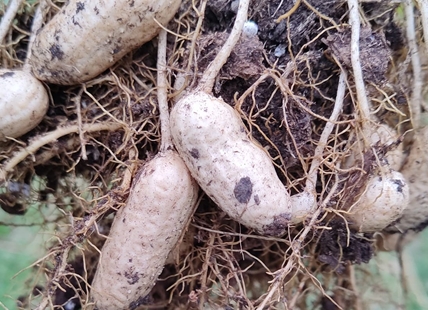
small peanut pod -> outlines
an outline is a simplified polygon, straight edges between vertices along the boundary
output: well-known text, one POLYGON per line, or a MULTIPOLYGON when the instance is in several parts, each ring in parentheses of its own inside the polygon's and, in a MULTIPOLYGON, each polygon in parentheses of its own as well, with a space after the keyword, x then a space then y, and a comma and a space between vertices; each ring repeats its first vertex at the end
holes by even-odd
POLYGON ((159 154, 144 166, 137 174, 126 206, 118 211, 114 220, 109 237, 104 245, 96 273, 92 285, 92 297, 95 302, 96 307, 100 310, 136 308, 153 287, 162 270, 169 253, 176 245, 191 216, 197 201, 198 187, 190 175, 184 163, 176 152, 170 150, 159 154))
POLYGON ((32 55, 30 61, 35 75, 41 80, 52 83, 67 85, 75 84, 86 81, 98 75, 107 69, 133 49, 149 41, 157 35, 161 28, 160 24, 166 25, 176 12, 181 4, 181 0, 137 0, 133 1, 117 0, 92 1, 86 0, 70 0, 62 10, 37 34, 32 50, 32 55))
POLYGON ((381 172, 371 177, 368 181, 364 191, 361 196, 349 211, 350 213, 347 217, 351 222, 351 226, 362 232, 374 232, 382 230, 399 218, 408 205, 409 199, 409 187, 405 179, 401 173, 388 168, 390 166, 386 166, 381 170, 389 170, 381 172))
POLYGON ((46 114, 49 104, 49 97, 47 92, 42 83, 35 78, 30 73, 19 70, 0 69, 0 109, 1 113, 0 122, 0 138, 5 136, 15 138, 19 137, 28 132, 39 124, 46 114))
POLYGON ((275 235, 281 235, 285 233, 289 224, 302 220, 309 210, 311 206, 303 204, 308 200, 304 195, 299 199, 295 199, 293 206, 288 192, 277 176, 270 158, 262 147, 252 142, 249 137, 244 125, 236 111, 221 100, 202 92, 197 92, 186 96, 177 102, 170 115, 171 129, 174 144, 193 176, 204 191, 214 202, 234 219, 246 226, 255 229, 262 234, 275 235), (294 215, 299 214, 298 220, 294 215))
POLYGON ((412 230, 419 231, 425 228, 428 224, 428 127, 424 127, 416 131, 414 141, 409 155, 401 171, 404 176, 408 181, 410 186, 410 200, 408 206, 404 211, 402 215, 394 224, 387 228, 388 231, 394 232, 405 232, 410 229, 412 230))

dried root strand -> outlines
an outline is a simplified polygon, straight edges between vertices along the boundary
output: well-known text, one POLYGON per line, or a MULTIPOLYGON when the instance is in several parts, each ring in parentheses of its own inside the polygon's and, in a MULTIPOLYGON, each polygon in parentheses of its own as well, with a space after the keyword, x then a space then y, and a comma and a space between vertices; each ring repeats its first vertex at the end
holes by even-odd
MULTIPOLYGON (((323 212, 325 207, 331 199, 337 188, 338 184, 338 179, 336 176, 336 182, 332 187, 328 195, 321 204, 320 203, 311 216, 310 220, 303 231, 297 239, 293 240, 290 246, 292 253, 287 259, 288 260, 285 267, 280 270, 278 270, 266 296, 262 299, 261 304, 255 309, 260 310, 265 309, 266 305, 271 302, 274 295, 280 288, 283 284, 284 279, 287 277, 296 265, 298 265, 301 258, 301 252, 304 246, 305 239, 309 233, 313 228, 318 220, 319 215, 323 212)), ((329 120, 324 128, 317 146, 315 152, 313 163, 311 165, 309 174, 306 185, 305 192, 314 189, 314 185, 317 179, 319 166, 322 162, 322 155, 328 139, 335 125, 335 123, 342 109, 346 86, 346 74, 343 70, 340 76, 334 108, 329 120)))
MULTIPOLYGON (((79 132, 79 125, 66 125, 46 134, 33 138, 32 142, 26 147, 17 153, 4 164, 0 171, 0 180, 5 180, 8 172, 10 172, 21 162, 28 156, 34 155, 39 149, 48 144, 54 142, 60 138, 66 135, 79 132)), ((82 127, 83 131, 88 132, 95 132, 107 130, 108 131, 115 131, 121 128, 122 124, 115 123, 111 123, 105 122, 107 123, 84 124, 82 127)))

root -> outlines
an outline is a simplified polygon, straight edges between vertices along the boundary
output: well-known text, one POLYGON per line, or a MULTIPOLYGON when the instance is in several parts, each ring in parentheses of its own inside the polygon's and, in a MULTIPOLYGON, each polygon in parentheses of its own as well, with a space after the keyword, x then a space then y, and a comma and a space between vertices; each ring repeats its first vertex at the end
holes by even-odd
MULTIPOLYGON (((189 52, 189 59, 186 70, 186 82, 188 76, 193 74, 190 73, 193 62, 195 66, 194 73, 195 77, 196 76, 197 68, 197 61, 194 62, 194 56, 196 45, 197 39, 200 34, 205 15, 205 11, 208 0, 205 0, 201 2, 200 8, 198 11, 195 7, 194 9, 197 13, 199 17, 198 20, 197 24, 194 31, 189 52)), ((184 87, 188 87, 188 83, 185 83, 184 87)))
POLYGON ((301 0, 296 0, 296 1, 292 8, 287 12, 279 17, 276 21, 276 23, 280 23, 282 20, 286 19, 292 15, 298 8, 300 6, 301 0))
POLYGON ((0 45, 4 43, 3 42, 9 30, 16 15, 16 14, 24 1, 22 0, 10 0, 7 8, 1 20, 0 27, 0 45))
POLYGON ((74 99, 76 110, 78 125, 79 129, 78 130, 81 148, 81 156, 83 160, 87 160, 86 146, 83 128, 82 114, 81 111, 81 99, 83 91, 83 88, 81 88, 78 94, 74 99))
POLYGON ((29 59, 31 58, 32 51, 32 47, 35 40, 36 35, 41 28, 43 24, 44 14, 44 12, 47 6, 47 0, 40 0, 38 6, 34 15, 33 22, 31 30, 31 34, 29 40, 25 62, 23 68, 24 71, 29 72, 31 71, 31 67, 29 63, 29 59))
POLYGON ((341 71, 339 79, 337 94, 335 102, 333 111, 328 122, 326 124, 321 135, 317 146, 315 150, 312 162, 309 170, 305 191, 311 193, 315 193, 315 186, 317 183, 318 170, 323 161, 323 157, 324 149, 327 144, 328 140, 338 118, 342 110, 345 93, 346 85, 347 75, 345 71, 341 71))
POLYGON ((211 94, 215 81, 216 77, 227 60, 236 44, 241 36, 242 30, 244 25, 247 20, 248 9, 250 0, 240 0, 238 10, 235 21, 234 26, 228 38, 225 43, 222 47, 213 61, 209 65, 203 75, 199 84, 198 89, 203 91, 207 93, 207 94, 211 94))
POLYGON ((309 223, 297 239, 293 240, 290 247, 292 251, 291 255, 287 258, 288 260, 286 266, 275 273, 273 283, 269 289, 268 293, 264 298, 262 302, 255 310, 263 310, 268 303, 273 301, 273 296, 280 288, 282 286, 285 279, 295 267, 300 264, 301 256, 300 252, 304 247, 305 243, 305 239, 309 233, 313 228, 318 220, 318 218, 322 211, 328 204, 330 200, 338 185, 338 180, 336 177, 336 182, 333 186, 331 191, 324 201, 320 205, 317 210, 313 213, 312 217, 309 223))
MULTIPOLYGON (((273 294, 277 292, 286 277, 292 270, 295 266, 300 264, 299 260, 301 259, 301 250, 303 249, 305 239, 316 223, 321 213, 328 204, 338 185, 338 177, 336 173, 336 182, 330 190, 326 199, 322 202, 311 216, 311 220, 300 235, 298 239, 293 240, 290 246, 292 252, 288 259, 286 266, 275 273, 273 282, 274 284, 270 287, 267 295, 262 302, 257 308, 257 310, 263 310, 268 302, 272 301, 273 294)), ((329 137, 334 127, 336 121, 342 109, 346 86, 346 73, 342 71, 340 76, 335 105, 329 121, 325 126, 322 133, 315 151, 314 158, 310 168, 306 185, 305 191, 316 196, 315 185, 317 181, 318 169, 322 162, 322 156, 329 137)))
MULTIPOLYGON (((54 142, 58 139, 66 135, 79 132, 79 125, 67 125, 67 126, 59 128, 56 130, 38 137, 35 137, 31 143, 26 147, 22 150, 17 153, 5 163, 0 171, 0 181, 6 180, 7 171, 8 172, 12 171, 15 167, 17 165, 24 160, 27 156, 34 155, 39 149, 47 144, 54 142)), ((113 123, 97 123, 95 124, 84 124, 82 127, 83 131, 88 132, 95 132, 107 130, 108 131, 113 131, 117 130, 121 128, 121 124, 113 123)))
POLYGON ((349 22, 351 26, 352 30, 351 41, 351 59, 356 88, 358 107, 359 107, 361 120, 363 124, 370 120, 370 104, 366 92, 361 64, 360 59, 360 49, 359 45, 360 37, 360 28, 359 7, 358 0, 348 0, 349 14, 349 22))
POLYGON ((158 37, 158 44, 157 67, 157 94, 159 109, 160 116, 159 116, 161 127, 161 142, 160 151, 163 152, 168 149, 173 147, 171 134, 170 130, 169 115, 168 105, 167 90, 167 84, 166 73, 167 69, 166 62, 167 37, 167 33, 165 30, 161 30, 158 37))
MULTIPOLYGON (((50 250, 50 256, 54 256, 55 266, 55 270, 54 274, 47 283, 45 293, 41 301, 36 310, 44 310, 49 304, 52 308, 52 296, 57 289, 61 289, 59 284, 68 273, 66 270, 68 263, 71 250, 78 246, 88 235, 98 230, 96 222, 100 218, 111 209, 116 209, 117 206, 125 203, 131 186, 132 177, 137 169, 136 152, 131 150, 129 155, 131 162, 123 174, 121 185, 108 193, 104 199, 100 199, 100 203, 93 209, 89 215, 82 219, 74 222, 68 236, 64 238, 62 243, 56 247, 50 250)), ((89 287, 88 283, 85 284, 89 287)))

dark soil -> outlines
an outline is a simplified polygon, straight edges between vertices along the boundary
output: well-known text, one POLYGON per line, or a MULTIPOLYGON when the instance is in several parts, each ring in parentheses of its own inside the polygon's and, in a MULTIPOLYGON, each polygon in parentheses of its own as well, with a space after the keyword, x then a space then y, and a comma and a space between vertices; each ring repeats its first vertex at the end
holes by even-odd
MULTIPOLYGON (((386 75, 388 68, 389 58, 391 54, 386 41, 384 33, 380 32, 380 33, 373 32, 370 28, 362 28, 360 35, 360 57, 362 61, 361 66, 362 66, 364 78, 367 83, 373 83, 379 85, 386 82, 386 75)), ((333 56, 334 55, 347 69, 352 69, 351 58, 351 38, 350 29, 344 29, 344 31, 340 33, 336 33, 327 37, 324 41, 329 47, 333 56)))
POLYGON ((349 235, 346 225, 343 221, 335 220, 327 224, 331 229, 325 229, 320 234, 316 251, 318 260, 333 270, 338 273, 344 273, 346 265, 353 264, 368 263, 374 254, 373 243, 371 236, 359 234, 352 231, 349 235))

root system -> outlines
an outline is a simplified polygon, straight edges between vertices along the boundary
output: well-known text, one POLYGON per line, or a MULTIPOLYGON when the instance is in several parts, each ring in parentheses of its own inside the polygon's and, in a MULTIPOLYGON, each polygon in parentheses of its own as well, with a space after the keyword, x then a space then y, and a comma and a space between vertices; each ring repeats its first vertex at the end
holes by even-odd
MULTIPOLYGON (((290 1, 275 0, 271 1, 250 1, 249 19, 258 24, 258 35, 242 35, 209 91, 231 104, 241 116, 254 140, 267 150, 283 184, 294 194, 308 188, 317 198, 316 208, 303 224, 289 227, 288 233, 281 238, 262 236, 233 221, 202 193, 199 205, 185 235, 172 253, 154 289, 133 308, 142 309, 364 309, 369 300, 361 299, 358 286, 374 284, 356 279, 355 274, 359 264, 368 262, 377 251, 375 235, 354 231, 346 216, 351 205, 357 200, 369 177, 384 159, 387 152, 402 144, 405 153, 412 144, 412 130, 421 126, 421 115, 426 111, 422 103, 426 47, 423 43, 426 10, 426 3, 420 0, 421 10, 409 1, 382 1, 304 0, 290 1), (400 138, 392 144, 361 148, 352 166, 345 165, 359 141, 367 140, 365 128, 367 122, 392 126, 400 138)), ((99 255, 116 211, 125 205, 134 174, 139 166, 154 156, 162 145, 157 92, 157 40, 154 39, 131 53, 97 78, 80 85, 70 86, 47 85, 51 98, 49 110, 44 120, 32 131, 18 139, 0 138, 0 206, 4 211, 18 216, 30 208, 54 204, 62 215, 55 220, 56 231, 47 247, 47 254, 32 265, 36 276, 27 295, 18 302, 21 309, 91 309, 90 288, 99 255)), ((211 63, 227 39, 235 19, 238 0, 185 0, 168 29, 166 76, 161 88, 167 88, 170 108, 184 93, 198 86, 203 72, 211 63)), ((0 61, 5 68, 19 68, 24 66, 37 5, 24 2, 19 7, 11 25, 1 22, 0 61)), ((43 23, 47 23, 62 5, 64 1, 46 1, 42 11, 43 23)))

